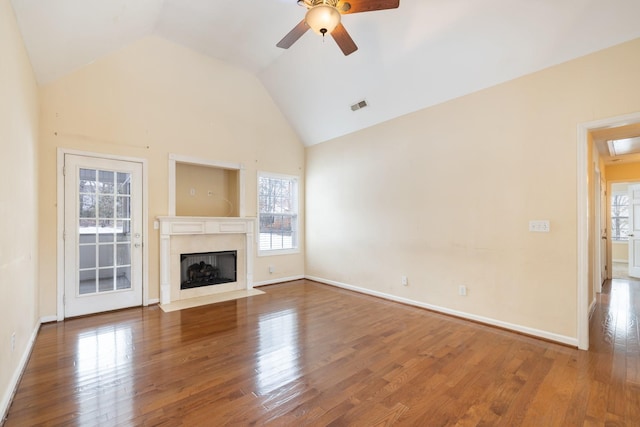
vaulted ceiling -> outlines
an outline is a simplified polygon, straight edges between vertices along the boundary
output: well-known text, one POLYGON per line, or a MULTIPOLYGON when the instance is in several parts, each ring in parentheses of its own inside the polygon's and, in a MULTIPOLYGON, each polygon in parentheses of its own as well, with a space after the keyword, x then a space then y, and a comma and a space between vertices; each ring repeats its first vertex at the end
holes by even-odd
POLYGON ((276 43, 303 18, 306 10, 290 0, 11 0, 38 80, 46 84, 97 59, 148 35, 157 35, 210 56, 247 69, 260 79, 306 145, 318 143, 602 49, 640 36, 640 0, 401 0, 399 9, 344 15, 342 22, 360 49, 349 56, 344 56, 330 36, 324 40, 310 30, 287 51, 276 47, 276 43), (349 106, 364 99, 370 106, 354 112, 349 106))

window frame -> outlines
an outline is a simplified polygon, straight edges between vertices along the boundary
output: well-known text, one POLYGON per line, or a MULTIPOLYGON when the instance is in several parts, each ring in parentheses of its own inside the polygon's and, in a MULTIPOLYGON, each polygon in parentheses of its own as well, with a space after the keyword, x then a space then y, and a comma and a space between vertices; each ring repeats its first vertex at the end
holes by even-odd
MULTIPOLYGON (((259 257, 266 256, 294 254, 300 253, 300 199, 300 176, 262 171, 258 171, 256 182, 256 213, 257 220, 256 241, 257 253, 259 257), (260 206, 260 178, 280 179, 292 181, 294 186, 294 194, 291 206, 295 208, 295 213, 290 214, 292 220, 295 219, 295 225, 292 224, 293 248, 279 249, 261 249, 260 244, 261 233, 260 230, 260 221, 261 217, 260 206)), ((279 215, 282 213, 276 213, 279 215)))

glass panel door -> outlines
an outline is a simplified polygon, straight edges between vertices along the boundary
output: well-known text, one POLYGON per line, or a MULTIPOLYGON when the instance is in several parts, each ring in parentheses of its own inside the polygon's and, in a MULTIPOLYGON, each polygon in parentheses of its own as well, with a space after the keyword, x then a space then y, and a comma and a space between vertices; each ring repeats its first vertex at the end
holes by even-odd
POLYGON ((113 171, 79 168, 79 214, 78 219, 79 255, 78 294, 82 295, 131 289, 131 199, 130 188, 131 174, 113 171))
POLYGON ((141 164, 123 161, 69 155, 65 157, 65 253, 65 313, 76 315, 121 308, 141 303, 141 245, 142 203, 141 164))

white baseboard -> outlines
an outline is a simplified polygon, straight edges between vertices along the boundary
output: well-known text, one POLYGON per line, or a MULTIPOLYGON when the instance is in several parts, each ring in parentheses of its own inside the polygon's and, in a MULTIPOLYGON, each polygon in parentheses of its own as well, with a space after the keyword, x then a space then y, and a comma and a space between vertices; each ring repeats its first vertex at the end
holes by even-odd
POLYGON ((405 298, 381 292, 371 290, 327 279, 311 276, 305 276, 305 278, 311 280, 345 289, 382 298, 393 301, 419 307, 438 312, 469 320, 518 332, 528 335, 576 347, 578 346, 578 342, 577 338, 561 335, 546 331, 515 324, 451 309, 405 298))
POLYGON ((147 301, 147 305, 152 305, 161 303, 159 298, 155 298, 153 299, 148 299, 147 301))
POLYGON ((40 320, 40 324, 55 322, 59 321, 56 315, 50 315, 48 316, 43 316, 40 320))
MULTIPOLYGON (((16 391, 23 372, 25 369, 33 348, 41 323, 37 323, 30 337, 26 347, 6 389, 5 393, 0 402, 0 415, 1 413, 0 423, 6 418, 12 399, 16 391)), ((56 320, 58 319, 54 316, 56 320)))
POLYGON ((306 277, 303 275, 295 275, 297 276, 286 277, 269 280, 265 281, 255 282, 253 283, 253 287, 257 287, 269 285, 274 284, 291 281, 304 279, 306 277))

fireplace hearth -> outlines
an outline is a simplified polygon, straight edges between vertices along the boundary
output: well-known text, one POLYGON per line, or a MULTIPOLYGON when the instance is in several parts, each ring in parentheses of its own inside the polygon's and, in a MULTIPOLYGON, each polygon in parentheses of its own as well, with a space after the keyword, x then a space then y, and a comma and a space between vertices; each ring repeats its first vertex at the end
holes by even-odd
POLYGON ((237 282, 237 251, 233 251, 225 251, 201 253, 196 253, 180 254, 180 261, 181 279, 180 290, 237 282))

